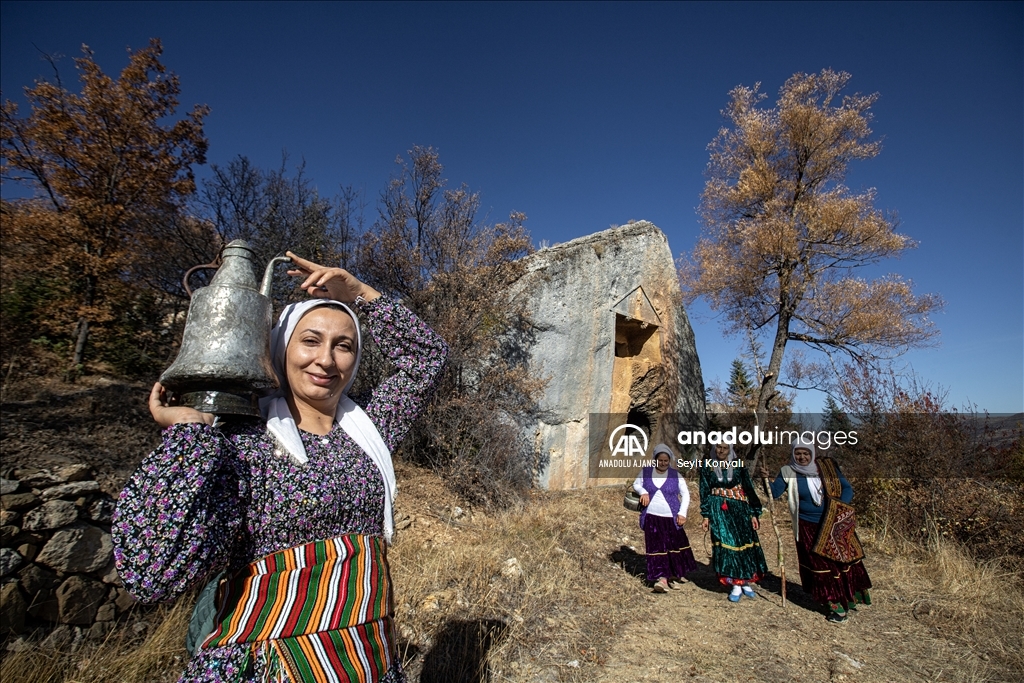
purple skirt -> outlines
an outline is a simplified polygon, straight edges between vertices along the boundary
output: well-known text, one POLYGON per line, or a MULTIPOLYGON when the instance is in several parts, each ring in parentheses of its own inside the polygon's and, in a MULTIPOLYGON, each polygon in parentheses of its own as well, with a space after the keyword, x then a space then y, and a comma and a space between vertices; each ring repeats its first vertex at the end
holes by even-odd
POLYGON ((799 540, 796 544, 801 582, 804 591, 812 596, 815 601, 824 605, 831 603, 838 604, 846 608, 855 602, 854 594, 871 588, 871 582, 862 561, 846 564, 836 562, 816 554, 811 551, 819 525, 799 519, 799 540))
POLYGON ((698 568, 687 536, 683 528, 677 529, 672 518, 647 514, 644 522, 645 545, 647 565, 647 580, 656 581, 661 578, 682 577, 698 568))

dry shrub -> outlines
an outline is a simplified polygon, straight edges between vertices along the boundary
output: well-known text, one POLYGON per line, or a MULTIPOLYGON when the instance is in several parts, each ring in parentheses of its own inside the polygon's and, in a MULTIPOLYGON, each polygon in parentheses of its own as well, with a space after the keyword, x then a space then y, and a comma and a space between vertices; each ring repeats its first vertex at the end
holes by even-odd
POLYGON ((1024 487, 1013 482, 981 479, 915 479, 851 478, 857 494, 855 500, 861 520, 875 528, 883 540, 891 534, 926 544, 932 534, 948 541, 954 541, 970 550, 971 554, 983 560, 1000 560, 1012 567, 1024 568, 1024 532, 1019 521, 1024 511, 1024 487))
MULTIPOLYGON (((533 480, 532 444, 524 442, 515 426, 528 421, 537 409, 535 400, 544 384, 526 371, 527 350, 532 342, 533 328, 522 301, 510 301, 506 290, 525 270, 521 258, 532 251, 523 213, 511 213, 508 222, 481 226, 475 217, 481 200, 464 186, 448 189, 436 149, 416 147, 409 151, 409 162, 398 159, 398 171, 380 197, 378 221, 360 238, 356 270, 362 280, 399 299, 444 338, 449 346, 448 364, 433 399, 399 451, 406 459, 427 465, 446 478, 453 490, 477 503, 501 507, 524 495, 533 480)), ((376 385, 392 371, 380 353, 364 353, 357 390, 376 385)))
MULTIPOLYGON (((963 681, 1007 681, 1024 679, 1024 641, 1020 625, 1024 619, 1024 528, 1020 523, 1024 505, 1024 487, 1014 468, 1021 460, 1021 424, 993 418, 973 410, 959 411, 949 408, 941 391, 933 391, 918 380, 862 366, 847 369, 840 385, 842 403, 859 437, 857 447, 838 447, 830 451, 853 484, 862 534, 878 548, 894 555, 891 582, 911 605, 914 618, 935 630, 937 647, 944 648, 928 659, 943 662, 942 668, 930 670, 924 678, 963 681)), ((846 419, 847 415, 834 410, 829 419, 846 419)))
POLYGON ((421 429, 433 445, 429 462, 451 487, 469 502, 489 508, 506 508, 523 497, 532 484, 534 473, 532 460, 523 455, 532 451, 520 427, 485 402, 457 397, 436 401, 429 411, 421 429))
POLYGON ((891 371, 878 373, 862 367, 847 369, 842 386, 843 402, 855 421, 859 441, 855 449, 837 449, 844 473, 853 481, 857 495, 855 501, 863 520, 925 544, 932 534, 964 545, 972 555, 985 559, 1005 558, 1012 565, 1024 564, 1024 528, 1018 523, 1024 508, 1024 483, 1014 472, 1021 459, 1022 425, 975 412, 960 412, 948 407, 941 393, 930 390, 915 378, 901 378, 891 371))

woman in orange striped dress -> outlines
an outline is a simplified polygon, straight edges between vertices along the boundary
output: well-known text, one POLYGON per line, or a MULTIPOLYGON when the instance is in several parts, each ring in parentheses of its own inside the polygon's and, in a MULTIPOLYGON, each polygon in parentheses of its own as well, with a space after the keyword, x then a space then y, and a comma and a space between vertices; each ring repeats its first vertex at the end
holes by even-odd
POLYGON ((144 603, 171 599, 222 570, 209 631, 200 634, 197 651, 182 676, 182 681, 404 681, 395 650, 393 612, 386 552, 393 531, 392 508, 396 486, 390 455, 423 407, 446 361, 446 343, 409 311, 339 268, 326 268, 291 255, 297 267, 288 274, 305 278, 301 287, 316 298, 286 307, 273 331, 271 354, 282 390, 260 401, 263 419, 218 420, 190 408, 167 405, 163 388, 155 384, 148 406, 163 431, 163 444, 145 458, 121 494, 112 528, 117 567, 127 590, 144 603), (363 408, 347 396, 358 367, 362 344, 359 321, 350 306, 357 308, 379 347, 388 355, 398 372, 376 388, 363 408))

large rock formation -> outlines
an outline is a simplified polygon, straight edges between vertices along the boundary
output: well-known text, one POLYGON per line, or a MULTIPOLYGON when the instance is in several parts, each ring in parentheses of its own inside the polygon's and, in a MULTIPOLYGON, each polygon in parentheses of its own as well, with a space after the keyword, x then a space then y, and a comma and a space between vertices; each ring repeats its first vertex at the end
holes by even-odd
POLYGON ((541 250, 526 259, 526 272, 513 288, 513 294, 527 304, 537 335, 529 349, 529 362, 532 372, 549 380, 540 402, 542 414, 536 423, 525 426, 538 454, 537 484, 547 489, 566 489, 613 482, 592 479, 588 454, 592 415, 617 414, 652 432, 652 444, 673 439, 678 420, 673 421, 667 415, 704 416, 704 388, 692 330, 682 304, 675 263, 665 235, 650 222, 636 222, 541 250))

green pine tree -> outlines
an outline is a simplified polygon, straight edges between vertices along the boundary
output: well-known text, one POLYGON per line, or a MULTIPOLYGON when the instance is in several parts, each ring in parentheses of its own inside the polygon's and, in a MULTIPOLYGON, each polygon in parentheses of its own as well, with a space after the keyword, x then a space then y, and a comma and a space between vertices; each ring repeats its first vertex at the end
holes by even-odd
POLYGON ((735 359, 732 363, 729 382, 727 389, 730 406, 734 408, 745 409, 752 409, 756 395, 754 383, 750 379, 746 366, 740 359, 735 359))
POLYGON ((822 430, 834 432, 837 431, 849 431, 852 427, 852 422, 848 416, 831 396, 828 396, 825 404, 823 413, 822 430))

